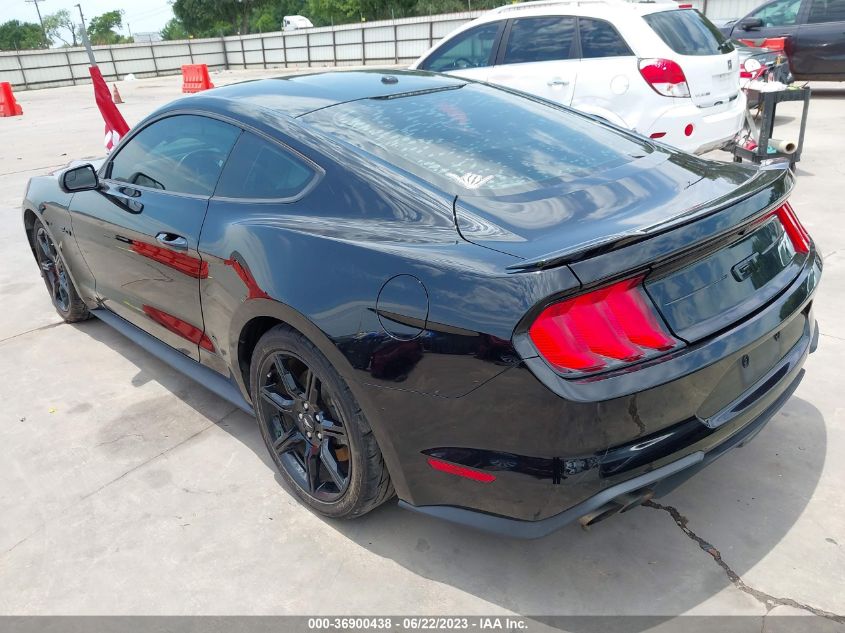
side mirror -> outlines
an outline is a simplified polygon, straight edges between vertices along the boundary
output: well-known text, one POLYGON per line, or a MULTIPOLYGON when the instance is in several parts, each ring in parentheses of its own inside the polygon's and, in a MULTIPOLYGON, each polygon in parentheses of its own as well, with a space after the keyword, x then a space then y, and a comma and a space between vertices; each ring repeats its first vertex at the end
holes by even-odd
POLYGON ((743 31, 749 31, 761 28, 763 25, 763 20, 760 18, 756 18, 750 17, 742 20, 739 25, 743 31))
POLYGON ((99 180, 96 172, 94 168, 91 164, 86 164, 70 168, 61 173, 59 177, 60 188, 66 193, 71 193, 84 191, 95 190, 99 188, 99 180))

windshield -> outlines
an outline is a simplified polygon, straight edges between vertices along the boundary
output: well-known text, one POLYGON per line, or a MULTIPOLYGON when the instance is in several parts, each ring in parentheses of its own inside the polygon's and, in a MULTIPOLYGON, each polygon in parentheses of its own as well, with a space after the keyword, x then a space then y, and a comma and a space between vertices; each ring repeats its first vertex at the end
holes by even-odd
POLYGON ((468 84, 457 88, 385 98, 364 99, 318 110, 300 118, 325 133, 371 153, 448 191, 472 191, 476 194, 498 195, 536 189, 545 181, 591 175, 623 165, 652 151, 650 144, 566 110, 481 84, 468 84))
POLYGON ((733 44, 705 17, 695 10, 689 9, 682 10, 675 9, 646 15, 643 18, 668 46, 675 52, 682 55, 714 55, 728 53, 734 50, 733 44))

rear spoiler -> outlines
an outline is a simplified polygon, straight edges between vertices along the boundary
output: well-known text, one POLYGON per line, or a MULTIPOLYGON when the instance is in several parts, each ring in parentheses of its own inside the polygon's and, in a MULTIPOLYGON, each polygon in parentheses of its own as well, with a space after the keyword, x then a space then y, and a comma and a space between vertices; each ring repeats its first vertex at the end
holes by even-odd
POLYGON ((693 223, 727 209, 733 209, 726 221, 714 223, 712 235, 696 235, 694 241, 716 238, 782 201, 791 191, 794 185, 794 176, 785 162, 763 166, 747 181, 726 195, 690 208, 668 219, 655 224, 593 240, 509 265, 506 269, 511 272, 535 271, 573 263, 582 259, 592 257, 632 245, 693 223), (769 196, 759 194, 768 192, 769 196))

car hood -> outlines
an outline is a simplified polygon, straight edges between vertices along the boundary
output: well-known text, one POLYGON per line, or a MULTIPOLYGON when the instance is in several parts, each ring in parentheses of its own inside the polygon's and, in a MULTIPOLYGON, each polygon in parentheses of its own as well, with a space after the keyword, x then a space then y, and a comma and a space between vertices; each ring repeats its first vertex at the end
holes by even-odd
POLYGON ((455 218, 458 229, 463 238, 473 243, 528 260, 558 259, 562 256, 576 257, 598 246, 665 227, 725 206, 757 189, 755 181, 759 172, 757 168, 710 161, 671 150, 656 149, 651 154, 597 176, 582 176, 528 193, 490 198, 479 195, 460 195, 455 202, 455 218))

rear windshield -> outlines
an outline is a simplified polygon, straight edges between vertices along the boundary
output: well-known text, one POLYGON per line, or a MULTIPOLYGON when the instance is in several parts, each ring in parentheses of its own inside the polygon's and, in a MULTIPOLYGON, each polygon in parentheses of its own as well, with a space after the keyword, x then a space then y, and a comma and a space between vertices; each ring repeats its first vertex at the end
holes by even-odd
POLYGON ((474 191, 475 195, 513 193, 540 188, 537 184, 556 179, 569 179, 587 174, 592 175, 627 163, 652 151, 650 144, 571 112, 485 85, 468 84, 461 87, 387 98, 364 99, 318 110, 300 118, 319 130, 375 155, 448 191, 474 191))
POLYGON ((645 15, 644 19, 668 46, 675 52, 682 55, 714 55, 728 53, 734 50, 733 46, 716 27, 705 17, 695 10, 677 10, 672 10, 645 15))

